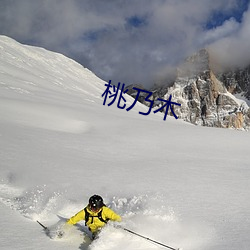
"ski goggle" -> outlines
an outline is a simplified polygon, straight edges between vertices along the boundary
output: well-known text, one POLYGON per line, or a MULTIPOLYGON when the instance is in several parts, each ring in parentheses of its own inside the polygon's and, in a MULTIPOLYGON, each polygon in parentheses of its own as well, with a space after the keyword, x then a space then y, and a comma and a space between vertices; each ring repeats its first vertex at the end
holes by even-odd
POLYGON ((94 205, 91 205, 89 206, 91 210, 96 212, 97 211, 101 209, 99 207, 94 205))

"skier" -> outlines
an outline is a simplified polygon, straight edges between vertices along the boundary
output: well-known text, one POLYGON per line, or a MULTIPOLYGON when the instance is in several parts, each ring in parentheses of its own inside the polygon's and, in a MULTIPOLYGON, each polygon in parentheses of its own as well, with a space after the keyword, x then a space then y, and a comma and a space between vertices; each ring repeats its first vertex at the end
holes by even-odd
POLYGON ((92 238, 94 239, 97 235, 101 228, 105 226, 105 225, 109 220, 121 222, 121 217, 112 210, 110 208, 106 207, 101 196, 97 195, 94 195, 89 198, 89 203, 86 207, 70 218, 67 222, 67 224, 71 225, 75 224, 81 220, 85 220, 85 224, 89 229, 92 233, 92 238))

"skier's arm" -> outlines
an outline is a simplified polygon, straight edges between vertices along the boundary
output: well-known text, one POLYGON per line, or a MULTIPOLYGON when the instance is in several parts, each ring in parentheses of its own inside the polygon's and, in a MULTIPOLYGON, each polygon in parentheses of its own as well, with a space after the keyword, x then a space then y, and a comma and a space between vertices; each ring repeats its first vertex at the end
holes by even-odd
POLYGON ((119 223, 122 219, 121 216, 117 214, 112 210, 106 207, 105 208, 105 216, 108 220, 109 219, 113 221, 118 221, 119 223))
POLYGON ((69 219, 67 222, 67 224, 73 225, 80 221, 80 220, 84 220, 85 216, 85 212, 86 211, 82 210, 80 211, 69 219))

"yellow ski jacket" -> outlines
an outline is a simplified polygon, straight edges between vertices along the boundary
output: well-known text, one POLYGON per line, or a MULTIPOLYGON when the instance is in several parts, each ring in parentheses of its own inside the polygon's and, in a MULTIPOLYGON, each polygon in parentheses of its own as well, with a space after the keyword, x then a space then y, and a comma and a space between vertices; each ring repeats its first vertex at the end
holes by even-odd
MULTIPOLYGON (((88 207, 85 208, 89 214, 89 216, 88 221, 85 221, 86 224, 92 233, 95 233, 107 223, 103 222, 109 220, 121 222, 121 217, 112 210, 109 208, 105 206, 103 206, 99 211, 95 212, 91 211, 88 207), (105 221, 103 221, 98 218, 98 216, 100 213, 101 210, 101 217, 103 220, 105 221)), ((81 220, 85 220, 85 210, 83 209, 73 216, 67 221, 67 225, 68 224, 74 225, 75 224, 81 220)))

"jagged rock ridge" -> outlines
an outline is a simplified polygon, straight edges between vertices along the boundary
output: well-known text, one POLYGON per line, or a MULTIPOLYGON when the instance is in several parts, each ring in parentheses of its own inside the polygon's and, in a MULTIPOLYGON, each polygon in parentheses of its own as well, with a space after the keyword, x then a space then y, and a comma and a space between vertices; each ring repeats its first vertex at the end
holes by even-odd
POLYGON ((171 94, 176 101, 182 104, 181 108, 176 110, 179 117, 194 124, 216 127, 237 128, 248 128, 250 123, 250 111, 248 106, 245 101, 235 98, 228 90, 229 85, 224 84, 223 82, 219 80, 211 69, 208 50, 203 49, 196 54, 188 58, 184 64, 178 69, 178 74, 173 86, 168 89, 167 95, 171 94))
POLYGON ((181 107, 177 107, 173 106, 175 114, 180 118, 188 122, 198 125, 217 127, 243 129, 248 129, 250 126, 250 111, 249 107, 245 101, 237 98, 233 94, 239 93, 246 98, 250 96, 249 85, 250 73, 250 67, 247 69, 217 74, 212 70, 209 52, 205 48, 190 57, 177 69, 177 76, 174 82, 170 87, 166 86, 156 87, 152 90, 154 101, 158 98, 168 99, 170 94, 172 95, 172 100, 181 104, 181 107))
POLYGON ((224 83, 228 91, 233 94, 240 94, 248 100, 250 100, 250 64, 249 66, 243 69, 237 69, 229 70, 220 74, 218 74, 218 79, 224 83))

